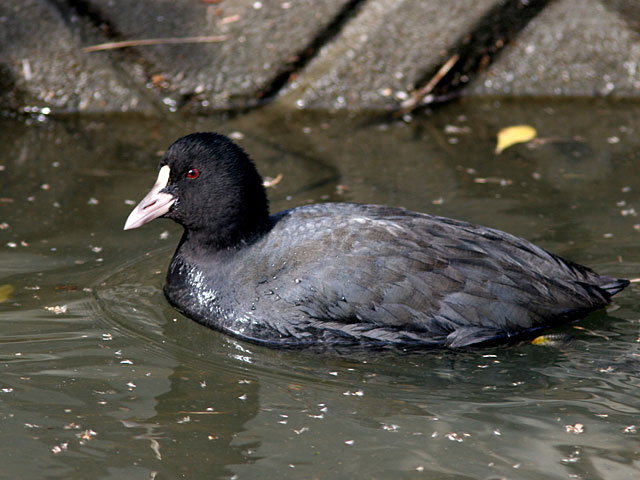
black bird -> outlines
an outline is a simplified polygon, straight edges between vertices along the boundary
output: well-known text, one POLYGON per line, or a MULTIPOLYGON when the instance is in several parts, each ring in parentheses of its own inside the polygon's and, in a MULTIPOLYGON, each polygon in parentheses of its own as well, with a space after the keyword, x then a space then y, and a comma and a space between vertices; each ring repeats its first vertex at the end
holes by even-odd
POLYGON ((176 309, 202 324, 252 342, 278 347, 348 344, 459 347, 526 337, 540 331, 578 318, 609 303, 611 297, 629 284, 628 280, 602 276, 588 268, 560 258, 516 236, 490 228, 388 206, 336 203, 301 206, 270 215, 263 181, 246 153, 225 136, 214 133, 193 133, 174 142, 162 158, 157 181, 149 193, 130 214, 124 228, 134 229, 158 217, 171 218, 185 228, 171 263, 164 288, 165 297, 176 309))

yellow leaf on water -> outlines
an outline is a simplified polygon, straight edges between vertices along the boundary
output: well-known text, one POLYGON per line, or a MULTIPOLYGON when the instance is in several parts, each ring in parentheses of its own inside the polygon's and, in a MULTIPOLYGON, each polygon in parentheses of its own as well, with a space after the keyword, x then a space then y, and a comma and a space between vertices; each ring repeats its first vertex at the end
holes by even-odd
POLYGON ((528 125, 519 125, 503 128, 498 132, 496 149, 494 153, 499 154, 507 148, 515 144, 527 142, 533 140, 537 135, 536 129, 528 125))
POLYGON ((6 302, 14 291, 14 287, 13 286, 8 284, 3 284, 5 285, 0 285, 0 303, 6 302))

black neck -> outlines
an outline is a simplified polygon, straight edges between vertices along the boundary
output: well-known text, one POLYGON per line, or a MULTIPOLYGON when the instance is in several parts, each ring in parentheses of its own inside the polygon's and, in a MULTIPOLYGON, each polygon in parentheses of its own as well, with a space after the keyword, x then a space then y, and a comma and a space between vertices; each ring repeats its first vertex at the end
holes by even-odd
POLYGON ((191 248, 198 248, 209 252, 241 248, 248 245, 252 244, 268 232, 272 228, 272 223, 268 215, 267 216, 249 221, 243 222, 239 221, 229 224, 217 225, 214 231, 204 230, 191 230, 185 229, 180 244, 188 243, 191 248))

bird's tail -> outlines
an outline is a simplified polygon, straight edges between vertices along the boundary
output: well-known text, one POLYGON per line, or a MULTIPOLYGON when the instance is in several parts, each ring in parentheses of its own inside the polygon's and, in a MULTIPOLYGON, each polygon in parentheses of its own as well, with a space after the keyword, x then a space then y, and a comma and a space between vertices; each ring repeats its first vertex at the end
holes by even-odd
POLYGON ((599 284, 599 288, 607 292, 609 296, 612 296, 623 290, 625 288, 630 284, 629 280, 625 279, 602 276, 599 279, 602 283, 599 284))

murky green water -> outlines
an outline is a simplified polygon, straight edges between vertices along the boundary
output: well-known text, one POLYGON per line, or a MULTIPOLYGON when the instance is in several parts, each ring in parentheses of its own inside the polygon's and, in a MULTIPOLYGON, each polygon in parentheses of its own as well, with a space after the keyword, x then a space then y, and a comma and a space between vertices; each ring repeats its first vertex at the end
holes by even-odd
POLYGON ((632 479, 640 475, 640 374, 640 289, 634 285, 618 296, 612 306, 562 330, 576 337, 571 346, 524 345, 458 352, 438 351, 416 354, 361 352, 322 355, 295 351, 275 351, 232 340, 180 316, 167 305, 161 293, 163 277, 181 231, 169 221, 157 221, 131 233, 121 231, 126 215, 154 182, 158 154, 179 136, 198 129, 235 133, 266 176, 284 178, 269 192, 274 211, 309 201, 354 201, 392 204, 481 223, 522 235, 550 250, 611 275, 640 277, 640 216, 640 127, 640 105, 597 102, 455 105, 405 124, 377 119, 260 112, 236 118, 159 120, 91 117, 24 121, 0 120, 0 360, 0 404, 1 478, 217 478, 536 479, 543 478, 632 479), (542 140, 532 146, 517 145, 498 156, 493 153, 495 134, 501 127, 522 123, 535 125, 542 140))

